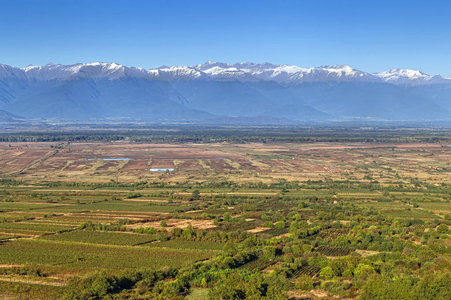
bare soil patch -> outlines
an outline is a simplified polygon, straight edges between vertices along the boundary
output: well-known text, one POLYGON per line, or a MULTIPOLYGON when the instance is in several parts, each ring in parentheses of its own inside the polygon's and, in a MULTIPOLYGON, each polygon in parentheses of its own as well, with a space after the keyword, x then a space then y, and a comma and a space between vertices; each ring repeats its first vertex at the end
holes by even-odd
POLYGON ((366 257, 378 254, 381 252, 379 251, 363 250, 357 249, 354 251, 364 257, 366 257))
POLYGON ((247 232, 254 233, 258 233, 266 231, 270 229, 269 227, 258 227, 251 229, 247 230, 247 232))
POLYGON ((211 220, 200 220, 180 219, 169 219, 165 220, 167 227, 161 227, 160 225, 160 221, 153 222, 139 223, 140 224, 127 225, 126 227, 133 229, 137 228, 138 227, 152 227, 158 229, 160 229, 165 228, 170 230, 172 228, 179 228, 183 229, 188 227, 189 223, 190 224, 196 229, 208 229, 218 227, 212 223, 215 221, 211 220))

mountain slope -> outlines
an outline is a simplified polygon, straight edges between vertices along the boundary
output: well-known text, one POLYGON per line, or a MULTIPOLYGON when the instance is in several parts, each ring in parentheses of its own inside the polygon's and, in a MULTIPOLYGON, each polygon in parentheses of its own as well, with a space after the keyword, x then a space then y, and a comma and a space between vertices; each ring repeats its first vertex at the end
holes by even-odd
POLYGON ((317 110, 336 116, 351 117, 358 117, 393 120, 421 120, 450 119, 451 116, 449 111, 426 97, 419 95, 412 90, 385 83, 364 83, 347 82, 343 83, 314 83, 304 84, 291 88, 292 92, 304 98, 304 104, 312 107, 317 110))
POLYGON ((18 123, 20 123, 24 121, 24 119, 18 116, 14 115, 10 113, 0 109, 0 124, 5 125, 12 125, 18 123))
POLYGON ((378 120, 451 120, 451 80, 438 75, 430 76, 419 71, 398 69, 372 74, 341 65, 301 68, 296 66, 246 63, 229 64, 217 62, 208 62, 202 65, 188 66, 162 67, 148 70, 143 68, 129 67, 113 63, 96 63, 65 65, 49 64, 42 66, 29 66, 22 69, 0 64, 0 108, 10 113, 33 119, 86 120, 127 119, 133 121, 145 121, 206 122, 210 120, 237 122, 271 122, 279 123, 312 120, 337 120, 351 118, 368 118, 378 120))
POLYGON ((210 114, 188 108, 183 105, 184 98, 171 89, 170 85, 164 82, 145 80, 141 78, 125 78, 116 80, 83 78, 59 81, 50 81, 40 87, 35 87, 30 92, 20 96, 13 102, 2 107, 6 110, 22 115, 27 118, 44 118, 74 120, 84 120, 114 118, 127 118, 138 121, 189 120, 194 120, 213 117, 210 114))

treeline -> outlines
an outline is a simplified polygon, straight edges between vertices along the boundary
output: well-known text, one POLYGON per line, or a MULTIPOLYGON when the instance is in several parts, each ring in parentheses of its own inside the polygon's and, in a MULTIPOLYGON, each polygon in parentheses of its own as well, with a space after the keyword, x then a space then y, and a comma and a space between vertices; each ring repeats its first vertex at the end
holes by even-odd
POLYGON ((364 142, 369 143, 376 142, 385 143, 389 142, 394 143, 451 143, 450 128, 371 128, 363 129, 359 127, 286 127, 281 126, 273 127, 174 127, 161 127, 138 130, 134 129, 125 130, 119 129, 68 131, 42 131, 6 133, 0 134, 0 142, 109 142, 113 141, 164 143, 212 143, 221 142, 238 143, 255 142, 262 143, 279 142, 302 143, 325 142, 364 142))
MULTIPOLYGON (((272 189, 280 190, 283 193, 289 190, 305 189, 316 190, 327 190, 332 195, 340 191, 351 191, 368 192, 375 191, 398 192, 415 192, 427 190, 431 192, 438 192, 446 194, 450 192, 451 185, 443 182, 439 185, 432 184, 413 178, 406 178, 410 181, 410 185, 403 182, 393 182, 389 185, 381 185, 378 181, 374 180, 369 181, 365 180, 334 180, 330 179, 322 180, 309 180, 301 182, 297 181, 287 181, 282 179, 278 182, 268 183, 259 182, 239 183, 232 181, 225 181, 207 180, 202 182, 194 181, 171 182, 155 181, 141 181, 133 183, 122 183, 114 181, 100 183, 78 182, 61 182, 57 181, 38 184, 36 185, 51 187, 88 187, 92 189, 101 188, 112 188, 116 187, 127 188, 134 188, 138 190, 146 188, 180 188, 189 190, 202 189, 225 188, 242 188, 263 190, 272 189)), ((23 184, 22 182, 8 179, 0 179, 0 185, 14 185, 23 184)), ((233 197, 240 197, 236 195, 233 197)))

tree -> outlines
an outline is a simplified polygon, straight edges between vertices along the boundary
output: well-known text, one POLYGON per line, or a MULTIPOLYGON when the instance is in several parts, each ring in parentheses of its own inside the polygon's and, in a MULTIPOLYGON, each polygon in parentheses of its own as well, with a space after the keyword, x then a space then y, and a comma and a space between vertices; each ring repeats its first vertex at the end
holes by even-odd
POLYGON ((309 276, 305 274, 303 274, 297 278, 295 282, 295 286, 297 289, 304 290, 304 291, 307 290, 313 289, 313 279, 309 276))
POLYGON ((372 266, 365 264, 361 263, 359 264, 358 264, 354 271, 354 275, 359 279, 365 279, 369 277, 370 275, 374 273, 374 268, 373 270, 372 266))
POLYGON ((380 275, 374 275, 369 278, 366 285, 363 288, 361 293, 359 299, 364 300, 376 299, 387 300, 395 299, 410 300, 411 298, 410 292, 411 288, 411 283, 408 278, 404 279, 399 278, 387 279, 380 275))
POLYGON ((327 267, 322 268, 320 274, 320 278, 325 279, 329 279, 333 278, 334 274, 333 269, 331 267, 327 266, 327 267))
POLYGON ((279 221, 275 223, 275 227, 278 228, 285 228, 286 225, 285 222, 281 221, 279 221))
POLYGON ((197 189, 193 191, 192 194, 192 199, 195 200, 199 200, 200 198, 200 194, 199 189, 198 191, 197 189))
POLYGON ((194 228, 190 222, 187 227, 183 230, 182 237, 189 238, 191 238, 196 235, 195 234, 194 228))
POLYGON ((448 225, 442 224, 437 227, 437 232, 439 233, 446 234, 450 233, 450 231, 448 225))
POLYGON ((444 273, 446 274, 438 275, 432 274, 424 276, 416 286, 415 286, 412 299, 432 300, 441 299, 451 299, 451 291, 449 288, 451 285, 451 273, 444 273))
POLYGON ((263 254, 266 259, 274 259, 276 255, 276 248, 272 246, 265 246, 263 250, 263 254))

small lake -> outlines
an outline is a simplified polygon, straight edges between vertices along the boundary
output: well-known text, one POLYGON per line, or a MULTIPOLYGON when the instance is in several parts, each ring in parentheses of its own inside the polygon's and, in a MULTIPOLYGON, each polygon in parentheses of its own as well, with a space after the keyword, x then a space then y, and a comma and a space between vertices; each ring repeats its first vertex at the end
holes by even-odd
POLYGON ((163 172, 168 171, 170 172, 174 171, 174 168, 150 168, 152 169, 148 169, 152 172, 163 172))
POLYGON ((102 160, 105 161, 128 161, 132 159, 129 158, 105 158, 101 159, 88 159, 88 161, 102 160))

